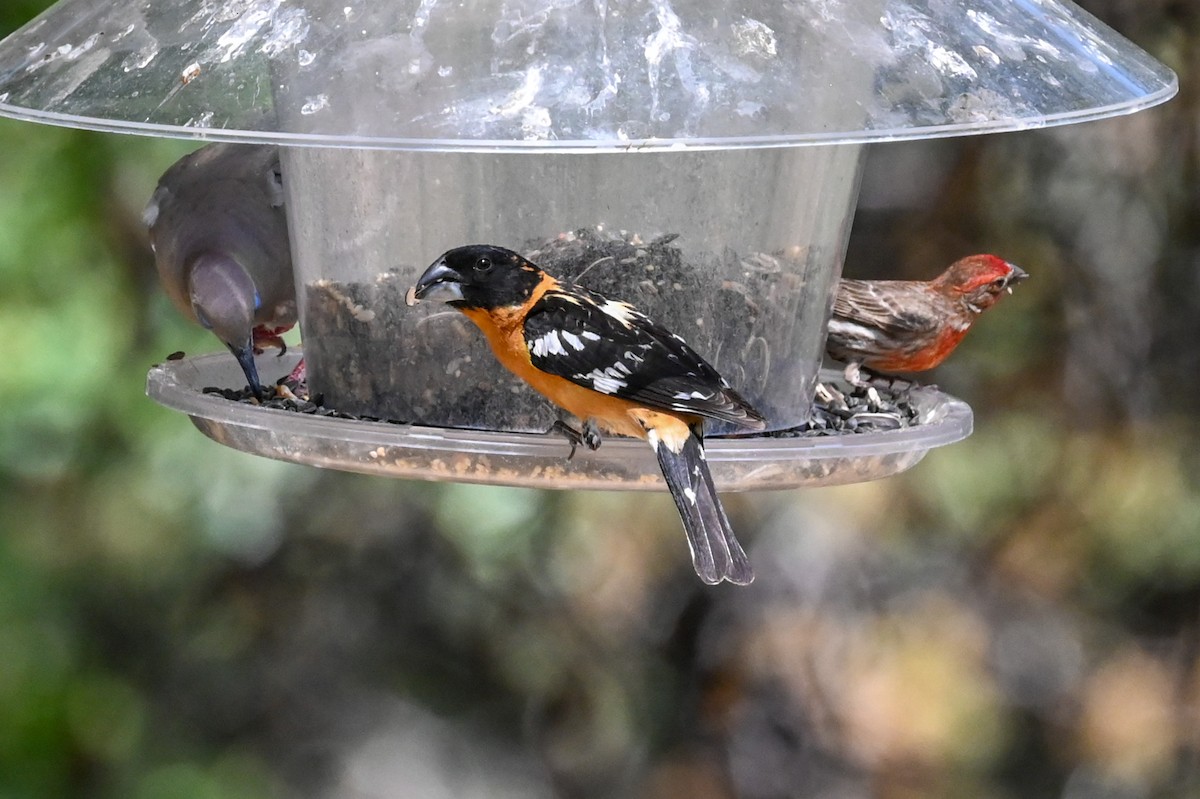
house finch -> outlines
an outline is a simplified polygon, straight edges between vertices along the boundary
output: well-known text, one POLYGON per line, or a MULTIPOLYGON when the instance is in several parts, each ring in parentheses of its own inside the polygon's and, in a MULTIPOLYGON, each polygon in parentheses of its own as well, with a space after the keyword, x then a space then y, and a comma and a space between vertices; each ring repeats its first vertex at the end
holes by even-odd
POLYGON ((862 367, 885 372, 914 372, 928 370, 940 364, 957 346, 980 314, 992 306, 1006 291, 1011 293, 1012 286, 1028 277, 1026 272, 996 256, 980 254, 966 257, 955 262, 936 278, 929 281, 876 281, 843 279, 839 283, 828 328, 826 351, 833 359, 846 363, 846 379, 854 385, 864 385, 859 373, 862 367))

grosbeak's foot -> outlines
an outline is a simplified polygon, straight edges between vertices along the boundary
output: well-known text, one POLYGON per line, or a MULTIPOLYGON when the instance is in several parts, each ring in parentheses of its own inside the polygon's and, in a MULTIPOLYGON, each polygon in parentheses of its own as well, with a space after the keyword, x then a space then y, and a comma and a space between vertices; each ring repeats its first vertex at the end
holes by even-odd
POLYGON ((581 432, 576 430, 566 423, 561 420, 556 420, 546 433, 550 435, 556 434, 565 437, 569 443, 571 448, 567 458, 568 461, 572 460, 576 452, 577 447, 583 441, 581 432))
POLYGON ((583 444, 593 451, 597 450, 602 442, 600 430, 596 422, 591 419, 587 419, 583 424, 580 432, 583 444))
POLYGON ((280 349, 279 356, 286 354, 287 348, 281 334, 288 331, 291 327, 290 325, 281 327, 268 327, 264 325, 258 325, 252 332, 255 354, 262 354, 265 347, 272 347, 280 349))
POLYGON ((598 426, 591 420, 586 421, 580 430, 577 430, 561 420, 556 420, 546 434, 559 434, 567 439, 571 446, 571 450, 567 457, 568 461, 572 460, 576 452, 577 447, 581 444, 594 451, 600 446, 601 438, 598 426))

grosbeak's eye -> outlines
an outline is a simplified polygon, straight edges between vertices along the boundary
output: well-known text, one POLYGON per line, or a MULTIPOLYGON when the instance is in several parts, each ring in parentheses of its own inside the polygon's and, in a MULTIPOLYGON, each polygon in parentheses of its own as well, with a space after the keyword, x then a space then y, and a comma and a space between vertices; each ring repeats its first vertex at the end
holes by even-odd
POLYGON ((474 267, 475 271, 482 274, 485 274, 491 271, 493 264, 492 260, 486 257, 482 257, 476 261, 474 267))

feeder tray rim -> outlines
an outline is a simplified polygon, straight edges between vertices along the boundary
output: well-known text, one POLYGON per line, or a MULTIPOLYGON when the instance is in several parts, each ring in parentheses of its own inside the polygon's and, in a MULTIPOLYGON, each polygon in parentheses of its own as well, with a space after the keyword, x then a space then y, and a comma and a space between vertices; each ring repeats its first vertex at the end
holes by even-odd
MULTIPOLYGON (((395 448, 431 459, 469 456, 525 458, 533 462, 548 462, 569 471, 602 461, 644 459, 652 465, 653 455, 642 440, 610 436, 595 453, 580 449, 573 462, 566 462, 569 445, 564 438, 550 434, 499 432, 323 417, 236 402, 202 391, 203 386, 223 384, 241 375, 229 354, 218 352, 161 363, 149 369, 146 394, 157 403, 186 414, 206 435, 231 447, 273 458, 332 468, 410 478, 565 488, 660 489, 662 482, 615 481, 576 475, 566 477, 572 485, 544 485, 537 478, 414 471, 393 474, 382 464, 363 463, 356 455, 319 455, 296 448, 306 446, 312 450, 323 441, 345 442, 353 448, 395 448)), ((844 461, 908 453, 916 457, 887 472, 853 480, 837 480, 825 484, 853 482, 885 476, 912 467, 929 449, 958 441, 972 433, 973 415, 967 403, 928 387, 914 389, 915 400, 926 417, 920 424, 894 430, 797 437, 757 436, 707 437, 705 450, 719 487, 725 490, 792 488, 805 485, 805 481, 762 482, 721 480, 721 468, 795 461, 844 461)), ((267 356, 260 361, 260 370, 270 361, 272 370, 290 370, 302 355, 301 347, 290 347, 285 357, 267 356)), ((838 373, 826 370, 822 379, 836 378, 838 373)))

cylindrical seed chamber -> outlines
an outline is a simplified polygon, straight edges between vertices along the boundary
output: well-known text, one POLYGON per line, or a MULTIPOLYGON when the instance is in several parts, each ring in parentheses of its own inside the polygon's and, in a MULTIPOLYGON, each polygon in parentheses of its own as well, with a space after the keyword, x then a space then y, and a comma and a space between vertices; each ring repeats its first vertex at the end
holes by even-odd
POLYGON ((806 421, 817 372, 831 282, 839 275, 861 164, 860 145, 787 149, 601 154, 438 153, 294 149, 284 155, 310 385, 332 408, 429 425, 529 432, 546 430, 558 412, 496 363, 483 338, 468 320, 443 304, 406 307, 402 298, 427 265, 446 249, 468 243, 496 244, 518 250, 553 275, 632 304, 683 338, 768 417, 771 429, 786 429, 806 421))

